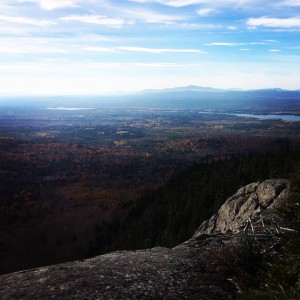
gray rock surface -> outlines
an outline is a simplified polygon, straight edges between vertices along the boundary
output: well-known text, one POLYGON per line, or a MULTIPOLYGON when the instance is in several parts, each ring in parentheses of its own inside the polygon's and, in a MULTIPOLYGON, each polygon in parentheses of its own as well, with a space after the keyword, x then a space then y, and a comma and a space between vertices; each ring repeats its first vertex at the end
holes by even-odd
POLYGON ((222 299, 229 295, 234 295, 235 289, 232 283, 221 277, 205 274, 200 252, 193 247, 190 248, 186 245, 176 249, 158 248, 136 251, 125 251, 115 252, 90 259, 19 272, 0 276, 0 299, 4 300, 23 299, 171 299, 222 299))
POLYGON ((236 194, 226 200, 217 213, 208 220, 203 222, 195 233, 195 236, 220 232, 223 233, 230 232, 237 233, 247 220, 254 219, 257 215, 262 213, 267 210, 271 210, 277 207, 282 201, 288 197, 288 180, 282 179, 275 179, 271 180, 267 180, 263 182, 257 182, 249 184, 238 190, 236 194))
POLYGON ((238 232, 247 219, 253 218, 263 211, 271 211, 283 201, 288 196, 288 181, 282 179, 253 183, 242 188, 234 195, 227 200, 216 215, 209 220, 203 223, 192 238, 186 242, 172 249, 164 248, 157 248, 135 251, 120 251, 88 259, 13 273, 0 276, 0 300, 27 299, 161 299, 234 299, 238 289, 233 282, 220 274, 212 273, 206 270, 207 260, 213 259, 214 253, 235 238, 234 232, 238 232))

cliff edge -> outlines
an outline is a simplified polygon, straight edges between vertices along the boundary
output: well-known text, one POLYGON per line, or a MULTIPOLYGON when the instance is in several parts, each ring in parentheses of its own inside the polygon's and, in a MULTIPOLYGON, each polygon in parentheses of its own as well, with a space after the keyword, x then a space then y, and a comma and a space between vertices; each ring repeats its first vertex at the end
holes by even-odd
MULTIPOLYGON (((234 195, 227 200, 216 214, 202 224, 191 239, 172 249, 158 247, 150 249, 134 251, 119 251, 99 256, 89 259, 17 272, 0 276, 0 299, 144 299, 234 299, 240 286, 234 279, 234 273, 222 272, 220 266, 216 266, 216 257, 224 257, 224 253, 235 247, 240 247, 245 235, 251 235, 258 231, 266 233, 259 235, 256 241, 263 244, 266 250, 269 243, 273 243, 275 238, 272 234, 276 208, 287 199, 289 192, 288 181, 283 179, 252 183, 242 188, 234 195)), ((228 255, 225 259, 231 261, 228 255)))

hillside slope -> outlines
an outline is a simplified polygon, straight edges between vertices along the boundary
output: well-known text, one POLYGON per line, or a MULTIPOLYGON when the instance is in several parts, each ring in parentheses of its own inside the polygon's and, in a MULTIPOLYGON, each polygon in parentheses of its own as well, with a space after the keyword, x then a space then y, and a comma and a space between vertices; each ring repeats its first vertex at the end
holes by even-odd
POLYGON ((85 260, 18 272, 0 276, 0 299, 135 299, 221 299, 236 298, 237 291, 252 283, 256 271, 262 254, 269 255, 268 251, 273 251, 271 247, 278 238, 274 232, 280 230, 280 222, 276 219, 276 208, 287 200, 289 192, 289 184, 287 180, 277 179, 248 185, 229 198, 214 217, 202 224, 193 237, 184 243, 173 248, 156 248, 134 251, 119 251, 85 260))

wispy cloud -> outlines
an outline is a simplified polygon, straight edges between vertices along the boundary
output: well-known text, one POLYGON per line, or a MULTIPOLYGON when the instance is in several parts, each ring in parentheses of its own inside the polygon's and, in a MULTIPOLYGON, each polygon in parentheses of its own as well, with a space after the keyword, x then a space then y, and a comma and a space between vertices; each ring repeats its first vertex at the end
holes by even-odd
POLYGON ((111 53, 119 51, 116 47, 98 46, 102 44, 109 44, 118 42, 118 39, 109 38, 105 36, 91 35, 80 35, 66 38, 64 37, 0 37, 0 54, 8 56, 20 54, 26 57, 38 54, 40 59, 46 59, 47 57, 51 60, 54 54, 56 60, 59 56, 63 59, 70 60, 69 55, 84 55, 88 52, 103 53, 111 53))
POLYGON ((269 12, 273 10, 281 11, 283 9, 296 7, 300 7, 300 0, 279 0, 275 1, 255 0, 197 0, 130 0, 131 2, 142 3, 157 3, 161 5, 166 6, 177 8, 187 7, 191 7, 198 11, 200 16, 204 16, 211 15, 211 13, 218 11, 219 13, 226 10, 234 10, 241 11, 258 12, 256 11, 264 12, 269 12), (206 10, 212 10, 207 12, 206 10))
POLYGON ((30 18, 22 17, 11 16, 7 16, 1 15, 0 18, 0 22, 6 22, 20 24, 24 24, 38 26, 46 26, 58 24, 56 22, 47 20, 42 20, 30 18))
POLYGON ((152 48, 134 47, 117 47, 118 50, 129 51, 133 52, 137 52, 156 53, 202 53, 204 52, 198 49, 166 49, 152 48))
POLYGON ((227 42, 211 42, 213 43, 204 44, 207 46, 229 46, 227 47, 239 46, 243 45, 243 43, 239 43, 227 42))
POLYGON ((300 27, 300 17, 284 18, 274 18, 264 17, 261 17, 257 18, 251 18, 247 20, 247 25, 255 28, 261 26, 265 27, 278 28, 291 28, 296 27, 296 28, 300 27))
POLYGON ((183 7, 193 5, 205 5, 211 7, 222 7, 220 6, 229 7, 241 7, 245 6, 246 7, 257 4, 259 2, 263 3, 265 1, 259 0, 217 0, 213 1, 209 0, 130 0, 133 2, 144 3, 148 3, 152 2, 157 3, 168 6, 175 7, 183 7))
POLYGON ((12 5, 9 4, 12 4, 7 1, 1 1, 0 4, 0 10, 1 12, 5 12, 5 14, 11 14, 15 13, 15 10, 12 5))
POLYGON ((195 4, 199 4, 207 1, 195 0, 130 0, 133 2, 144 3, 151 2, 155 2, 164 5, 176 7, 181 7, 195 4))
POLYGON ((254 42, 244 43, 244 45, 264 45, 268 44, 268 43, 264 41, 262 42, 254 42))
MULTIPOLYGON (((175 53, 179 54, 190 53, 206 53, 200 49, 184 48, 156 48, 133 46, 99 46, 99 41, 92 36, 80 36, 67 39, 63 38, 33 38, 29 37, 17 38, 0 38, 0 54, 13 55, 20 54, 20 55, 43 54, 65 54, 76 53, 78 54, 86 52, 103 53, 115 53, 136 52, 154 54, 175 53)), ((107 41, 106 42, 105 37, 100 38, 100 43, 110 43, 111 40, 107 41)), ((113 40, 114 44, 117 41, 113 40)))
POLYGON ((47 43, 43 40, 27 38, 21 38, 16 40, 9 38, 2 38, 0 41, 0 54, 17 55, 15 54, 23 55, 30 54, 28 55, 35 54, 61 54, 67 52, 66 48, 58 45, 51 45, 51 43, 47 43))
POLYGON ((225 27, 229 30, 237 30, 237 27, 232 25, 230 26, 225 27))
POLYGON ((173 22, 182 21, 189 19, 189 16, 183 14, 165 13, 164 13, 157 11, 156 11, 137 8, 133 9, 127 10, 122 10, 121 13, 124 13, 129 18, 133 18, 136 20, 142 21, 148 23, 157 23, 168 24, 173 22))
POLYGON ((198 15, 203 16, 201 17, 209 16, 213 14, 217 13, 217 10, 216 10, 212 8, 201 8, 203 9, 198 9, 197 11, 198 15))
POLYGON ((280 3, 282 6, 294 7, 296 7, 300 6, 300 0, 287 0, 280 3))
POLYGON ((51 10, 69 7, 78 7, 77 3, 76 5, 76 0, 18 0, 18 2, 25 3, 25 2, 30 3, 35 3, 39 5, 41 9, 47 10, 51 10))
POLYGON ((202 30, 206 30, 221 29, 222 27, 222 25, 219 25, 207 23, 200 23, 186 22, 182 22, 184 23, 177 24, 173 24, 173 27, 182 28, 182 29, 191 30, 198 30, 196 29, 202 30))
POLYGON ((95 52, 106 53, 113 52, 117 51, 113 48, 105 47, 85 47, 81 49, 85 51, 95 52))
POLYGON ((213 1, 209 0, 131 0, 132 2, 145 3, 153 2, 168 6, 177 7, 181 7, 193 5, 202 5, 221 6, 225 6, 240 5, 238 6, 244 5, 248 5, 255 2, 255 3, 259 0, 217 0, 213 1))
POLYGON ((7 56, 16 55, 21 55, 25 57, 38 55, 47 58, 51 58, 52 54, 58 56, 64 57, 64 54, 68 53, 72 53, 76 52, 81 51, 82 45, 87 43, 88 39, 83 36, 76 38, 71 38, 67 40, 64 38, 58 38, 36 37, 0 37, 0 53, 7 56))
POLYGON ((264 42, 254 42, 244 43, 228 42, 211 42, 213 43, 204 44, 207 46, 220 46, 231 47, 247 45, 265 45, 268 43, 264 42))
POLYGON ((263 41, 266 41, 264 42, 271 43, 275 43, 280 42, 278 40, 268 39, 263 41))
POLYGON ((115 27, 119 28, 123 26, 127 22, 123 19, 119 18, 110 18, 104 15, 68 15, 70 16, 65 16, 60 18, 60 20, 65 21, 71 21, 80 22, 84 23, 101 25, 111 27, 115 27))
POLYGON ((281 50, 277 49, 270 49, 267 51, 272 52, 281 52, 281 50))
POLYGON ((89 34, 81 34, 76 37, 72 38, 74 39, 69 38, 70 41, 70 39, 74 41, 74 40, 81 43, 81 45, 84 41, 84 43, 99 42, 115 42, 119 40, 120 39, 111 36, 101 35, 93 33, 89 34))
POLYGON ((148 48, 144 47, 126 46, 121 46, 117 47, 113 47, 109 48, 103 47, 86 47, 82 49, 86 51, 105 53, 103 52, 112 52, 121 51, 132 52, 151 53, 155 54, 170 53, 205 53, 201 50, 197 49, 184 49, 164 48, 148 48))

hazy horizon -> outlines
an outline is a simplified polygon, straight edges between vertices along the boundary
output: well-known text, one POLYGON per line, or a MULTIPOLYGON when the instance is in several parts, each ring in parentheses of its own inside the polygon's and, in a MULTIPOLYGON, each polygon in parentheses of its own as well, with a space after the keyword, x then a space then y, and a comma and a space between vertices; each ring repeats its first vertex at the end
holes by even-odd
MULTIPOLYGON (((203 86, 189 85, 184 86, 174 86, 166 88, 159 88, 134 90, 128 91, 124 90, 106 91, 96 93, 68 94, 56 94, 55 92, 51 94, 24 94, 26 93, 18 94, 0 94, 0 99, 11 98, 35 98, 39 97, 50 98, 54 98, 59 97, 57 98, 82 97, 90 97, 113 96, 124 96, 141 94, 161 92, 165 92, 169 91, 171 92, 175 92, 179 90, 183 91, 196 91, 197 93, 197 88, 209 89, 218 91, 223 92, 221 91, 228 92, 240 92, 263 91, 272 91, 272 90, 292 92, 300 92, 300 87, 295 89, 284 89, 277 87, 269 87, 258 89, 250 89, 228 88, 221 89, 214 87, 203 86), (195 88, 195 90, 192 89, 195 88)), ((198 91, 201 92, 201 90, 198 91)))

